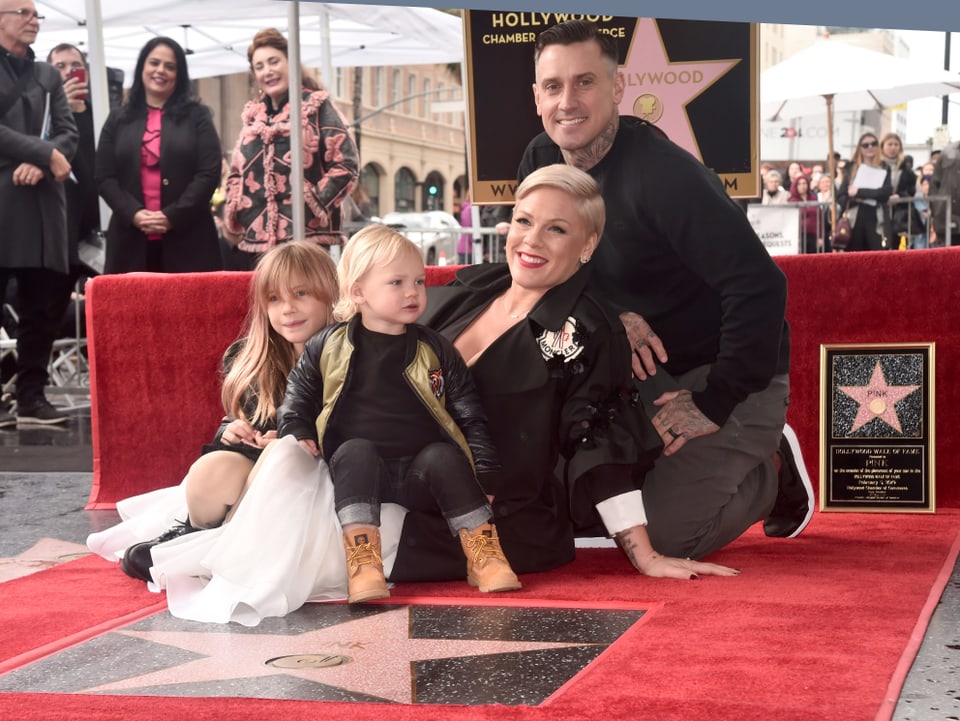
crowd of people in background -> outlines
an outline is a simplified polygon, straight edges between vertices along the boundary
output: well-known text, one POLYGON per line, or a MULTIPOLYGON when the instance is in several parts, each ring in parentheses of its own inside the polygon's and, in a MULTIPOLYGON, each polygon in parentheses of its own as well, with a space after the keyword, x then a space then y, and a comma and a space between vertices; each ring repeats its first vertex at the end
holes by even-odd
MULTIPOLYGON (((31 0, 0 0, 0 219, 9 239, 0 246, 0 296, 4 301, 3 330, 17 339, 17 353, 4 358, 2 381, 16 392, 0 402, 0 428, 26 424, 60 425, 70 418, 45 397, 50 353, 72 302, 83 303, 78 283, 97 273, 148 272, 192 272, 253 269, 263 252, 293 238, 291 197, 299 181, 290 178, 290 116, 287 40, 272 27, 257 33, 247 53, 258 95, 243 108, 243 126, 232 154, 225 153, 210 110, 192 91, 186 54, 179 43, 168 37, 153 37, 139 52, 129 91, 121 105, 112 108, 96 138, 89 96, 89 71, 84 54, 72 44, 57 45, 42 63, 33 52, 42 19, 31 0), (101 233, 99 206, 101 197, 112 213, 101 233)), ((327 248, 343 243, 341 204, 355 190, 359 169, 358 151, 344 117, 310 74, 304 73, 302 91, 305 239, 327 248)))
POLYGON ((832 242, 833 229, 837 219, 846 216, 853 231, 853 238, 842 250, 846 252, 861 250, 899 250, 943 247, 946 242, 945 224, 934 219, 938 209, 942 217, 946 211, 944 196, 951 196, 955 205, 958 181, 949 178, 950 161, 938 163, 942 150, 932 150, 927 161, 917 169, 914 156, 905 153, 902 139, 897 133, 889 132, 880 136, 867 130, 859 137, 852 157, 848 160, 834 152, 833 165, 835 170, 831 178, 829 159, 822 163, 789 162, 784 171, 768 161, 760 164, 761 205, 803 204, 800 210, 800 252, 809 253, 840 251, 832 242), (879 170, 877 187, 859 187, 854 183, 862 166, 879 170), (935 171, 945 165, 948 170, 936 178, 935 171))

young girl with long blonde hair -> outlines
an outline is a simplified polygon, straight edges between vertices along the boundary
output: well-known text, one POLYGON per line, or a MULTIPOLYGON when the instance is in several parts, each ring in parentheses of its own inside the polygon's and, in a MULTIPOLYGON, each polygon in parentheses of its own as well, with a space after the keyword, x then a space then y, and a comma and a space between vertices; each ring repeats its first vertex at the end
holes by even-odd
MULTIPOLYGON (((251 625, 266 616, 282 615, 302 603, 313 593, 315 577, 300 564, 313 565, 325 554, 323 529, 334 524, 314 525, 333 516, 332 497, 314 480, 299 485, 271 473, 256 481, 256 471, 263 450, 276 438, 276 415, 285 391, 286 379, 310 337, 333 321, 332 308, 338 294, 337 268, 327 251, 311 242, 284 243, 263 256, 251 280, 249 309, 242 336, 225 352, 221 398, 226 414, 213 440, 193 464, 181 484, 123 500, 116 505, 123 522, 88 537, 87 546, 106 559, 119 561, 126 574, 146 581, 155 589, 166 589, 171 613, 187 619, 220 622, 234 620, 251 625)), ((343 583, 337 575, 336 582, 325 586, 338 593, 343 583)), ((339 533, 333 533, 333 542, 339 547, 339 533)), ((343 572, 335 568, 330 576, 343 572)))
POLYGON ((276 437, 276 411, 282 399, 287 378, 309 338, 332 321, 332 307, 337 287, 336 266, 326 251, 313 244, 301 241, 285 244, 264 255, 253 276, 245 336, 234 342, 224 355, 224 376, 221 398, 226 414, 211 444, 204 447, 202 456, 193 463, 184 481, 188 516, 159 537, 129 546, 121 561, 121 569, 130 576, 151 581, 152 549, 159 544, 201 529, 214 528, 231 519, 249 486, 254 467, 264 447, 276 437))

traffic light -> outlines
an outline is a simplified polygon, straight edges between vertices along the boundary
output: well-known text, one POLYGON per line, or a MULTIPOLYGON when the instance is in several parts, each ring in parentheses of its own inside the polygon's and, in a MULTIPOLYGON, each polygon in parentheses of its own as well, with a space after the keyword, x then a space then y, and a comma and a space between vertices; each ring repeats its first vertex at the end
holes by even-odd
POLYGON ((428 194, 431 196, 436 196, 438 193, 438 187, 435 183, 431 183, 428 187, 428 194))

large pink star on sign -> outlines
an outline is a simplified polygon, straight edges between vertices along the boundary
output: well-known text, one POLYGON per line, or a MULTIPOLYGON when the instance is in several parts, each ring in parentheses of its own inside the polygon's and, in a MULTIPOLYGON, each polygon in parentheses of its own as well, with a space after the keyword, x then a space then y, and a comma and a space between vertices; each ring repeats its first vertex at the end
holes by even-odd
POLYGON ((669 60, 656 21, 640 17, 624 65, 620 67, 624 77, 625 90, 619 109, 621 114, 634 115, 655 124, 672 140, 702 161, 698 144, 686 112, 686 106, 738 63, 740 59, 674 63, 669 60))
POLYGON ((895 404, 908 395, 918 389, 920 385, 900 386, 892 386, 888 385, 882 371, 880 362, 877 361, 869 384, 865 386, 838 386, 838 389, 860 403, 857 415, 850 432, 854 432, 875 418, 879 418, 898 432, 903 432, 895 408, 895 404))

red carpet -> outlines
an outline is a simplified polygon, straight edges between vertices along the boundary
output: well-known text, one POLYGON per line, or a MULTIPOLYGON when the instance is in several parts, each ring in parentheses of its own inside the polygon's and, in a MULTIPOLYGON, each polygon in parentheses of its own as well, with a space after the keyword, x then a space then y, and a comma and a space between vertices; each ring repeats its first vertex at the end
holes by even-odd
MULTIPOLYGON (((144 721, 230 719, 234 721, 345 718, 355 721, 381 721, 387 709, 394 721, 447 718, 524 720, 617 719, 768 721, 889 719, 901 685, 957 556, 960 511, 950 509, 931 515, 818 514, 800 539, 768 540, 756 529, 711 560, 743 568, 740 578, 681 582, 642 578, 631 572, 620 552, 610 549, 582 551, 576 562, 553 573, 524 576, 524 591, 502 597, 591 603, 630 600, 654 611, 542 707, 466 707, 389 705, 237 699, 205 699, 0 693, 0 717, 25 721, 133 718, 144 721)), ((154 610, 159 599, 100 559, 87 558, 0 585, 0 673, 17 667, 154 610)), ((462 597, 462 584, 405 584, 396 589, 393 601, 405 596, 462 597)))

